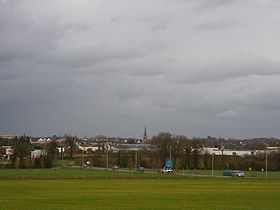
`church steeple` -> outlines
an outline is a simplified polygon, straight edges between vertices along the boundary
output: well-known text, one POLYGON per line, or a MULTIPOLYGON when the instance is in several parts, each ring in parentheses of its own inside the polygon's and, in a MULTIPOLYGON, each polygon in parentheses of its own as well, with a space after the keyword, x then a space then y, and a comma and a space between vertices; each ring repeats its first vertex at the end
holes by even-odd
POLYGON ((146 127, 146 125, 144 131, 143 140, 146 141, 147 140, 147 136, 146 127))

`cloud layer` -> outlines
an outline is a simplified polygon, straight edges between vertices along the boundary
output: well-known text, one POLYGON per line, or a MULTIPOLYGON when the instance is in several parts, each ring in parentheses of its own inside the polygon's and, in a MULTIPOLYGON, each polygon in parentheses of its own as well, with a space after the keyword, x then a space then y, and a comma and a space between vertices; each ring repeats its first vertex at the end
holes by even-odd
POLYGON ((85 136, 103 135, 141 137, 145 124, 151 136, 163 131, 190 136, 212 136, 235 137, 272 136, 279 137, 280 101, 278 95, 280 91, 280 42, 279 15, 280 3, 275 0, 224 1, 220 0, 173 1, 169 0, 140 1, 90 0, 70 1, 0 0, 0 115, 2 119, 0 123, 0 133, 25 133, 31 135, 46 135, 70 133, 85 136))

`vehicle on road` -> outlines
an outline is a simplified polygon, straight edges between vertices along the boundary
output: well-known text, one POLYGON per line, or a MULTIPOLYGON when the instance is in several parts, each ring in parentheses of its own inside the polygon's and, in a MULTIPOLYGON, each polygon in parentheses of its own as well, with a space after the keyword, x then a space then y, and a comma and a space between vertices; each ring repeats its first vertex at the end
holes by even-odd
POLYGON ((144 172, 145 171, 144 167, 139 167, 137 170, 137 171, 144 172))
POLYGON ((69 162, 65 165, 70 166, 74 166, 74 162, 69 162))
POLYGON ((172 174, 173 172, 172 168, 164 167, 163 170, 162 168, 160 172, 163 173, 172 174))
POLYGON ((112 165, 112 170, 116 170, 120 168, 119 167, 115 165, 113 167, 112 165))
POLYGON ((237 170, 226 170, 223 172, 223 176, 239 177, 244 177, 244 175, 245 177, 244 172, 237 170))
POLYGON ((88 168, 90 166, 86 164, 83 164, 82 167, 84 168, 88 168))

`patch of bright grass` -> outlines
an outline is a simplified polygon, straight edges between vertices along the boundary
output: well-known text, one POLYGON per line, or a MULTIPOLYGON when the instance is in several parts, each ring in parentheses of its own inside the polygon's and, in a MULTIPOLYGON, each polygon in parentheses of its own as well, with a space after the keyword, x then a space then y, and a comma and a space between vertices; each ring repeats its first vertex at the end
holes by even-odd
POLYGON ((33 180, 0 180, 0 197, 1 209, 104 209, 221 209, 255 209, 280 209, 280 181, 271 179, 230 179, 208 178, 199 178, 195 177, 186 179, 55 179, 33 180))

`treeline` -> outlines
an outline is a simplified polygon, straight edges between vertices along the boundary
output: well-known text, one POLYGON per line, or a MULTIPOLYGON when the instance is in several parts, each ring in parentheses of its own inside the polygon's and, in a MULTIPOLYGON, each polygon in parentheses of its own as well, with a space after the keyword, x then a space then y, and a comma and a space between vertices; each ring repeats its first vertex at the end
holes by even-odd
MULTIPOLYGON (((171 151, 171 156, 174 161, 174 167, 180 169, 212 169, 212 155, 208 154, 200 154, 201 149, 205 144, 205 139, 194 139, 190 140, 184 136, 180 136, 172 135, 169 133, 160 133, 160 134, 152 138, 151 143, 158 149, 151 151, 147 151, 146 160, 142 162, 148 166, 146 167, 158 167, 162 166, 163 162, 162 160, 169 157, 171 151)), ((252 156, 250 155, 242 157, 238 156, 214 155, 214 168, 219 170, 228 169, 234 169, 247 170, 250 168, 253 170, 260 170, 265 168, 265 154, 261 154, 252 156)), ((268 154, 269 170, 280 170, 280 153, 278 152, 268 154)), ((219 148, 223 147, 224 143, 223 141, 218 145, 215 146, 219 148)))
MULTIPOLYGON (((14 150, 9 167, 18 168, 49 168, 58 165, 58 161, 63 160, 70 160, 77 165, 81 166, 87 163, 91 166, 103 167, 107 167, 107 157, 109 167, 116 166, 126 168, 133 168, 141 166, 147 168, 162 168, 164 165, 164 159, 171 157, 174 161, 174 168, 179 169, 212 169, 212 154, 201 154, 201 148, 205 146, 205 139, 189 139, 184 136, 172 135, 169 133, 161 133, 152 138, 149 143, 152 145, 150 149, 143 149, 139 151, 131 151, 124 148, 117 152, 109 150, 108 152, 104 146, 100 146, 97 151, 80 151, 76 143, 83 144, 83 141, 78 138, 69 135, 65 137, 66 141, 63 145, 59 145, 54 141, 42 146, 35 146, 30 143, 30 137, 23 136, 19 139, 9 140, 10 145, 13 146, 14 150), (38 158, 31 158, 31 152, 35 149, 42 149, 42 155, 38 158), (59 152, 58 147, 65 149, 59 152)), ((234 169, 247 170, 250 168, 253 170, 260 170, 265 168, 266 157, 264 153, 252 156, 251 155, 242 157, 238 156, 228 156, 224 155, 214 156, 214 169, 218 170, 227 169, 234 169)), ((268 169, 274 171, 280 171, 280 152, 268 153, 268 169)), ((221 148, 221 142, 215 146, 221 148)))
MULTIPOLYGON (((32 145, 30 141, 30 137, 26 136, 22 136, 22 137, 9 140, 3 139, 0 142, 7 142, 9 143, 4 146, 8 145, 13 147, 13 152, 11 156, 10 157, 11 164, 0 164, 0 167, 17 168, 50 168, 56 165, 59 158, 58 146, 59 146, 56 141, 53 141, 45 145, 41 146, 36 146, 32 145), (31 151, 34 151, 35 149, 39 149, 41 150, 43 155, 40 155, 40 157, 34 158, 31 157, 31 151)), ((0 151, 1 155, 5 155, 5 149, 2 148, 0 151)))
MULTIPOLYGON (((164 159, 171 157, 174 161, 174 168, 179 169, 205 169, 210 170, 212 167, 212 155, 208 154, 201 154, 201 150, 204 145, 205 141, 204 139, 189 139, 184 136, 171 135, 170 133, 161 133, 158 135, 153 137, 150 142, 154 146, 150 149, 143 149, 140 151, 130 151, 125 149, 125 148, 117 152, 108 152, 109 167, 116 165, 116 166, 128 168, 133 168, 142 166, 148 168, 162 168, 164 165, 164 159)), ((262 154, 250 156, 250 155, 242 157, 238 156, 214 155, 214 169, 216 170, 231 169, 250 170, 258 170, 265 169, 266 158, 265 153, 260 153, 262 154)), ((94 152, 84 159, 90 161, 93 166, 106 167, 107 162, 107 153, 104 149, 94 152)), ((268 164, 269 170, 276 171, 280 170, 280 152, 268 153, 268 164)), ((216 147, 221 147, 221 143, 216 145, 216 147)))
POLYGON ((57 148, 58 144, 54 141, 51 142, 46 145, 42 148, 34 147, 30 142, 30 138, 28 137, 21 137, 20 139, 16 140, 15 140, 13 145, 14 151, 10 158, 12 163, 10 167, 17 168, 50 168, 57 164, 56 163, 56 162, 58 158, 58 152, 57 148), (42 155, 38 158, 32 158, 31 156, 31 152, 35 149, 42 149, 42 152, 46 155, 42 155))

